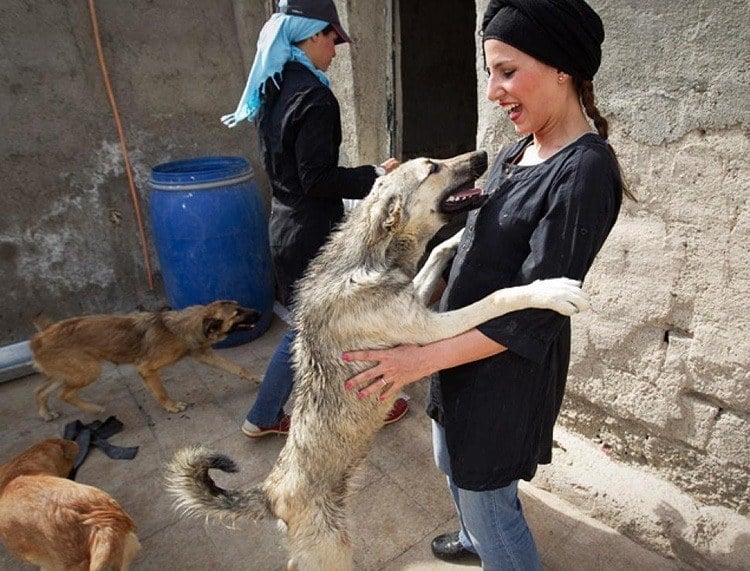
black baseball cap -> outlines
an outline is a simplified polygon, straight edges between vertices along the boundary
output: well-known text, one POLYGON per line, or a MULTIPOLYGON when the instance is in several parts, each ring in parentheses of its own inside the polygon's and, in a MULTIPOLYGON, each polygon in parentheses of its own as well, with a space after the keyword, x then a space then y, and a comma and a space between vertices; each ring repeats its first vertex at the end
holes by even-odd
POLYGON ((340 23, 336 7, 333 0, 280 0, 278 6, 278 12, 298 16, 321 20, 329 23, 337 33, 338 37, 335 41, 335 44, 348 43, 354 43, 340 23))

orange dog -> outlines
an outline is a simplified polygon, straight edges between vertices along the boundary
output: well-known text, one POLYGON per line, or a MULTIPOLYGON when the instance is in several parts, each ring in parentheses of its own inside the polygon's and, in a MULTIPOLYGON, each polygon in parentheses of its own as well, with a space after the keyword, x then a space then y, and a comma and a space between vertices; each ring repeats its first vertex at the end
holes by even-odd
POLYGON ((47 570, 126 570, 140 549, 133 520, 109 495, 97 488, 84 485, 65 479, 70 472, 78 451, 76 442, 60 439, 49 439, 33 446, 0 468, 0 537, 10 553, 23 561, 47 570))

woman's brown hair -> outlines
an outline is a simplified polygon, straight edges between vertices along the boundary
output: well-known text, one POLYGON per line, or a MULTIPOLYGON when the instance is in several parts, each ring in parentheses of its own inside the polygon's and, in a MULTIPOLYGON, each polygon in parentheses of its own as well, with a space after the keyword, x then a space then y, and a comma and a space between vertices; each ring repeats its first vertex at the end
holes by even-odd
POLYGON ((623 181, 623 194, 628 198, 636 202, 637 200, 629 188, 624 179, 623 172, 613 147, 609 144, 608 137, 608 122, 600 113, 595 103, 595 99, 593 85, 592 81, 574 78, 574 84, 583 105, 586 114, 591 118, 598 133, 605 141, 616 162, 623 181))

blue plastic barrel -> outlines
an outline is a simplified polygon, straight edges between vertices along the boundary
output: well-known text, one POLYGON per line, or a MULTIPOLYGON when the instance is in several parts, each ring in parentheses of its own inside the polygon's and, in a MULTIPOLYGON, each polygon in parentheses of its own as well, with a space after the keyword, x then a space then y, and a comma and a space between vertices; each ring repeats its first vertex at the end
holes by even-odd
POLYGON ((235 332, 217 346, 232 346, 247 342, 261 335, 272 321, 273 286, 267 226, 261 194, 254 182, 252 169, 245 158, 220 156, 196 158, 166 163, 153 167, 151 174, 150 215, 157 253, 169 303, 175 309, 222 299, 229 299, 262 312, 262 317, 252 330, 235 332))

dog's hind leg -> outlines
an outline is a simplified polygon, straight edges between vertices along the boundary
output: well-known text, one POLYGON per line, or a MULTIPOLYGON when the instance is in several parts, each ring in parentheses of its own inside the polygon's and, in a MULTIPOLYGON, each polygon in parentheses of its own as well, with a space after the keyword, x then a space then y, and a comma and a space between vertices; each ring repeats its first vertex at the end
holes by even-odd
POLYGON ((137 368, 138 372, 144 380, 147 386, 161 406, 166 410, 174 413, 183 411, 187 408, 187 404, 183 402, 176 402, 171 399, 160 381, 158 373, 159 369, 155 369, 144 365, 139 365, 137 368))
POLYGON ((120 561, 122 558, 122 546, 116 544, 118 538, 112 529, 105 527, 92 529, 89 539, 90 551, 90 558, 89 571, 108 571, 112 569, 121 569, 120 561))
MULTIPOLYGON (((315 571, 319 570, 334 571, 351 571, 353 567, 353 552, 350 538, 346 528, 346 519, 345 498, 343 493, 336 491, 317 498, 307 498, 299 508, 303 515, 290 522, 287 535, 290 549, 290 564, 300 571, 315 571)), ((345 482, 341 481, 342 491, 345 487, 345 482)))
POLYGON ((287 565, 287 570, 302 571, 317 571, 321 570, 332 571, 351 571, 353 567, 353 552, 350 539, 344 530, 329 530, 325 532, 315 533, 315 542, 305 542, 304 546, 292 545, 292 556, 287 565))
POLYGON ((77 393, 83 386, 67 386, 60 392, 60 399, 80 409, 89 414, 94 415, 102 413, 105 409, 103 406, 84 400, 77 396, 77 393))
POLYGON ((122 567, 122 571, 128 571, 130 565, 141 550, 141 545, 135 533, 131 532, 126 535, 123 556, 122 567))
POLYGON ((90 547, 90 560, 89 571, 127 571, 132 561, 138 553, 141 547, 136 535, 131 532, 126 533, 107 527, 93 528, 89 539, 90 547))
POLYGON ((48 404, 49 395, 56 390, 62 385, 61 381, 48 377, 43 383, 43 384, 34 389, 35 400, 38 408, 39 415, 46 421, 51 421, 60 416, 58 412, 50 410, 48 404))

